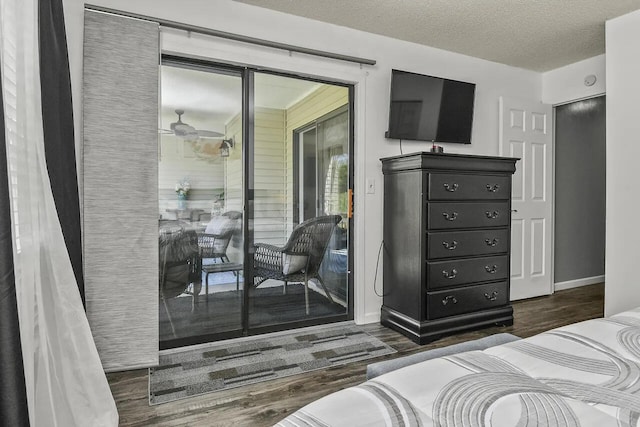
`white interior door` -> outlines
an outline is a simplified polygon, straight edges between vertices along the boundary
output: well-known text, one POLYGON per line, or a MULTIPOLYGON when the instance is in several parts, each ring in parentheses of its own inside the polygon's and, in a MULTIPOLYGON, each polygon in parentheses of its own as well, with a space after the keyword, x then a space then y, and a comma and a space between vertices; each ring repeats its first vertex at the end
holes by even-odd
POLYGON ((511 300, 533 297, 552 293, 552 251, 553 247, 552 228, 552 163, 553 159, 552 140, 552 105, 500 97, 500 155, 521 158, 516 164, 516 172, 513 177, 512 196, 511 274, 511 300))

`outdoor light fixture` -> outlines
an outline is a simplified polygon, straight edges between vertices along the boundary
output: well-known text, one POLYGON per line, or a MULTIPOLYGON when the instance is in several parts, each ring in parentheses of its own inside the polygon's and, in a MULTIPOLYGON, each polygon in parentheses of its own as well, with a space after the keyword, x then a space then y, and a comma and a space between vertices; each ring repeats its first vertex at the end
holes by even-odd
POLYGON ((234 143, 233 139, 224 139, 221 144, 219 150, 221 158, 222 157, 229 157, 230 153, 230 149, 234 147, 234 143))

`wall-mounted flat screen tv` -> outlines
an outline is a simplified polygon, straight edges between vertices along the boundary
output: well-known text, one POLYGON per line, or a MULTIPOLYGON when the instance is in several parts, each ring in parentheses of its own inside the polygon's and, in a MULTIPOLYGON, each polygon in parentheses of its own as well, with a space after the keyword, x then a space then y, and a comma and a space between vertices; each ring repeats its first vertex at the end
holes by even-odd
POLYGON ((475 84, 396 70, 392 70, 389 123, 389 129, 386 134, 386 138, 414 140, 445 143, 457 143, 470 144, 473 118, 475 90, 475 84))

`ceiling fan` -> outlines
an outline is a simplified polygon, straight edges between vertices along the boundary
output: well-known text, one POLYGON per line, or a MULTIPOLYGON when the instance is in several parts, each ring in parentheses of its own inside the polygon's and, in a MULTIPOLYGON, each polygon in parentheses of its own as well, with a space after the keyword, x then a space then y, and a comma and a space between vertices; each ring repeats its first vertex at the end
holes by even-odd
POLYGON ((173 134, 184 139, 186 141, 195 141, 201 138, 209 138, 220 139, 224 138, 224 134, 216 131, 195 129, 194 127, 182 121, 180 117, 184 114, 184 110, 180 109, 176 109, 175 112, 178 116, 178 120, 170 124, 170 130, 163 129, 161 133, 169 134, 173 134))

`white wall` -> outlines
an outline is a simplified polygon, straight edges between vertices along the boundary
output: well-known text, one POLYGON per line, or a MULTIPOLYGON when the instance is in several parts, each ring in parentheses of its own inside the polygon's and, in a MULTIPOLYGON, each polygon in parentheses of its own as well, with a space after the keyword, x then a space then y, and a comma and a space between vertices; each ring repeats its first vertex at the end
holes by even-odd
MULTIPOLYGON (((355 316, 358 323, 378 321, 381 299, 374 294, 373 286, 377 252, 382 236, 382 176, 379 158, 399 154, 398 141, 386 140, 391 68, 477 83, 472 145, 444 144, 446 152, 492 155, 498 155, 498 97, 503 96, 540 101, 542 90, 541 74, 449 52, 267 10, 226 0, 211 1, 199 0, 172 1, 164 0, 91 0, 93 4, 285 43, 378 60, 376 66, 364 66, 260 47, 191 34, 190 38, 169 31, 163 32, 164 46, 182 50, 223 61, 245 63, 354 83, 356 88, 355 147, 356 166, 355 199, 355 316), (375 178, 376 194, 365 194, 365 178, 375 178)), ((81 102, 83 1, 65 0, 65 7, 77 130, 80 136, 81 102)), ((404 153, 429 149, 427 143, 403 142, 404 153)), ((379 271, 378 288, 382 276, 379 271)))
POLYGON ((606 107, 607 125, 606 136, 607 140, 606 161, 606 209, 607 213, 606 228, 605 293, 605 315, 611 315, 640 305, 640 284, 636 276, 640 257, 637 246, 640 241, 640 224, 637 220, 640 204, 637 168, 640 151, 640 124, 638 106, 640 95, 640 10, 606 22, 607 80, 607 94, 606 107))
POLYGON ((555 105, 603 94, 605 93, 606 87, 606 75, 605 70, 606 56, 603 54, 590 58, 559 68, 546 72, 542 74, 542 102, 549 104, 555 105), (597 80, 593 86, 585 86, 584 78, 589 75, 595 75, 597 80))

